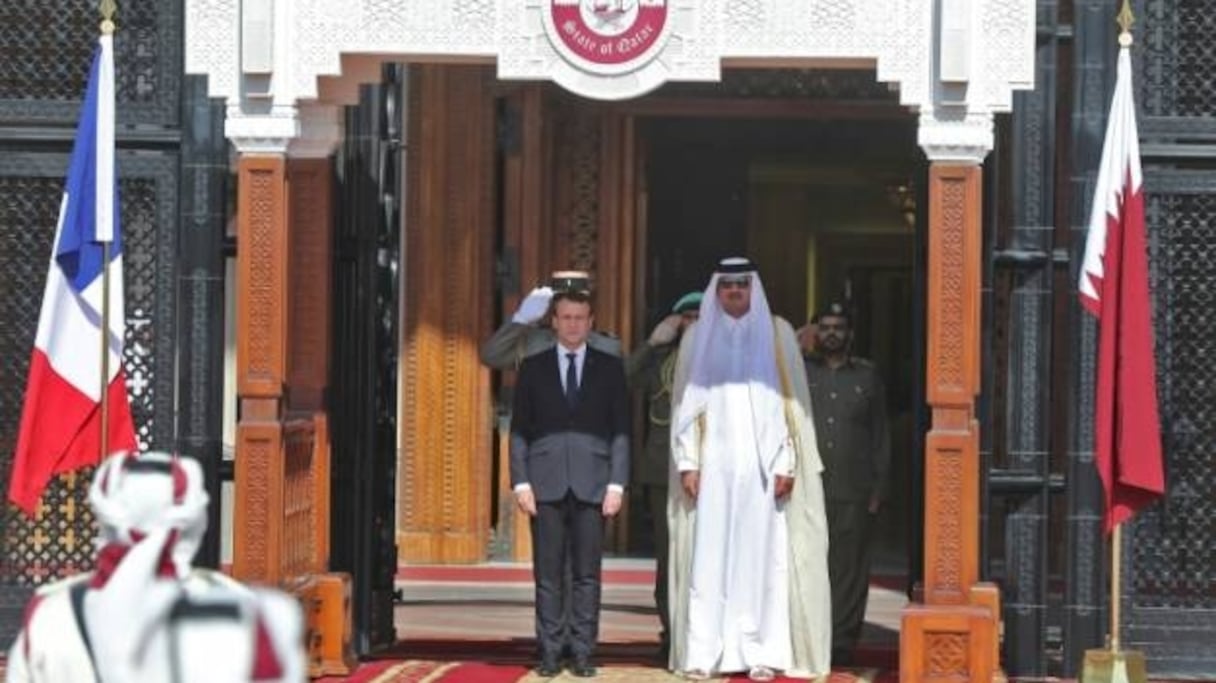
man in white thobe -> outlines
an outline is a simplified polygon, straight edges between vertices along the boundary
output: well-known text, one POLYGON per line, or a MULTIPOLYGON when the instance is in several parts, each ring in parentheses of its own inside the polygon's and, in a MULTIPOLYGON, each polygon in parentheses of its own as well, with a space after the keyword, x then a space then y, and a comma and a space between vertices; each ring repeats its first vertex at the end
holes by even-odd
POLYGON ((830 597, 827 574, 827 532, 818 453, 798 343, 790 324, 770 312, 757 271, 747 259, 723 259, 703 298, 699 322, 690 328, 681 343, 673 390, 672 462, 669 508, 673 640, 670 667, 696 680, 727 672, 746 672, 754 680, 771 680, 779 671, 790 677, 812 678, 828 674, 831 636, 830 597))
POLYGON ((249 588, 217 572, 192 567, 193 558, 206 531, 208 498, 201 468, 195 460, 157 452, 112 455, 99 466, 90 487, 89 503, 98 523, 96 570, 40 587, 27 607, 21 631, 8 653, 6 677, 7 683, 137 683, 145 681, 228 683, 249 681, 295 683, 307 680, 303 614, 296 598, 276 590, 249 588))

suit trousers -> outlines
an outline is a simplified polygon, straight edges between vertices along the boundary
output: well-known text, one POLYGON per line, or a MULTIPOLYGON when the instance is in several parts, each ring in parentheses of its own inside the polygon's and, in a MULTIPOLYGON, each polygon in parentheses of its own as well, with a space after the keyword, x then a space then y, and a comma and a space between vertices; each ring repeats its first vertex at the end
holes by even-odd
POLYGON ((604 521, 601 504, 582 502, 569 493, 559 501, 538 503, 536 516, 531 519, 537 643, 541 661, 557 661, 568 638, 571 655, 577 658, 588 658, 593 654, 598 636, 598 626, 601 598, 601 574, 604 521), (571 577, 568 583, 563 580, 568 563, 571 577))
POLYGON ((868 512, 868 502, 838 501, 828 500, 826 506, 829 534, 829 578, 831 589, 833 632, 833 650, 853 650, 860 639, 868 598, 871 552, 871 533, 874 515, 868 512))

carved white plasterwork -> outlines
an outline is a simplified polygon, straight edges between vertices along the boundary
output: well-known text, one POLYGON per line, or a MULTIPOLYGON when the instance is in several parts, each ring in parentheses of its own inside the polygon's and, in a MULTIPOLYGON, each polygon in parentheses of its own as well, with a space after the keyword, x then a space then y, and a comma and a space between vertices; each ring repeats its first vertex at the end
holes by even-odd
POLYGON ((1023 1, 1003 2, 986 1, 982 4, 977 37, 972 43, 981 46, 983 78, 975 106, 998 112, 1010 111, 1013 89, 1033 89, 1035 70, 1034 57, 1036 25, 1035 4, 1023 1))
POLYGON ((931 161, 958 164, 980 164, 992 148, 994 141, 994 125, 993 116, 990 112, 966 113, 961 108, 953 109, 922 111, 918 127, 918 143, 931 161))
POLYGON ((188 0, 185 4, 185 33, 186 37, 185 64, 186 73, 207 75, 210 96, 228 99, 239 96, 240 19, 239 12, 239 0, 188 0))
POLYGON ((300 135, 300 123, 295 106, 285 107, 277 106, 265 111, 253 114, 243 111, 240 107, 229 104, 225 124, 225 136, 231 141, 238 152, 244 154, 286 154, 290 143, 300 135))
POLYGON ((971 0, 968 23, 967 81, 944 89, 936 77, 935 61, 940 53, 934 12, 943 5, 937 0, 667 0, 670 32, 657 56, 628 73, 598 74, 579 67, 553 46, 541 18, 552 0, 273 0, 275 67, 268 81, 240 74, 240 0, 186 0, 186 70, 210 75, 210 94, 225 99, 240 115, 255 116, 256 97, 265 97, 278 108, 317 99, 319 76, 341 76, 343 55, 373 54, 387 59, 496 63, 500 79, 552 80, 577 93, 600 100, 639 96, 669 80, 719 80, 723 63, 803 66, 873 63, 877 79, 899 90, 901 101, 934 126, 923 137, 936 140, 957 129, 961 140, 971 140, 981 126, 949 122, 990 120, 992 114, 1009 110, 1012 91, 1033 86, 1034 64, 1035 0, 971 0), (268 83, 273 92, 249 94, 268 83))
POLYGON ((300 103, 297 112, 299 123, 299 136, 290 141, 287 152, 291 158, 326 158, 335 152, 344 135, 344 123, 340 106, 313 102, 300 103))
POLYGON ((874 63, 879 80, 897 86, 903 104, 915 107, 924 103, 929 89, 930 70, 927 61, 931 53, 933 0, 748 0, 738 2, 720 1, 724 21, 722 55, 726 58, 758 60, 764 63, 787 59, 791 64, 838 63, 874 63))

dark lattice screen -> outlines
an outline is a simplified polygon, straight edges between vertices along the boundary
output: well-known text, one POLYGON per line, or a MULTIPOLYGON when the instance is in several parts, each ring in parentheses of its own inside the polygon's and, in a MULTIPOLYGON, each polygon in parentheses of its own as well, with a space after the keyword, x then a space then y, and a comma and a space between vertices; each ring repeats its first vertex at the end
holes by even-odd
MULTIPOLYGON (((98 32, 98 2, 81 0, 21 0, 0 3, 0 97, 0 119, 70 122, 76 118, 98 32)), ((180 9, 164 1, 119 2, 115 50, 119 122, 168 124, 177 120, 181 64, 180 9)))
MULTIPOLYGON (((126 286, 126 322, 124 368, 141 447, 172 447, 172 409, 174 324, 173 256, 175 245, 175 159, 169 158, 120 158, 120 185, 124 241, 124 278, 126 286)), ((0 164, 0 274, 0 356, 4 380, 0 385, 0 470, 7 485, 28 368, 63 187, 64 155, 10 154, 0 164)), ((85 502, 89 471, 55 480, 44 495, 41 513, 33 521, 11 508, 5 508, 0 552, 5 584, 34 585, 78 571, 91 563, 92 519, 85 502)))
MULTIPOLYGON (((62 181, 54 178, 0 177, 0 307, 0 406, 0 475, 7 483, 16 439, 16 429, 25 382, 38 321, 39 309, 59 203, 62 193, 62 181), (36 225, 49 226, 42 229, 28 229, 36 225)), ((9 542, 7 532, 2 542, 9 542)))
POLYGON ((568 169, 569 184, 561 208, 561 223, 568 231, 567 240, 571 267, 595 272, 599 216, 600 178, 600 118, 594 111, 586 107, 571 105, 562 112, 562 122, 558 129, 558 141, 556 147, 562 157, 559 166, 568 169))
MULTIPOLYGON (((0 4, 0 149, 0 260, 0 486, 7 485, 28 368, 71 141, 98 32, 98 3, 94 0, 15 0, 0 4)), ((125 241, 126 325, 124 362, 140 443, 142 447, 173 448, 175 431, 176 273, 176 235, 178 227, 178 152, 175 143, 183 106, 182 35, 183 2, 119 2, 115 40, 120 187, 125 241)), ((32 586, 83 569, 91 555, 92 524, 85 501, 88 470, 50 483, 38 519, 29 520, 0 502, 0 647, 7 647, 32 586)), ((208 215, 207 191, 190 195, 195 215, 208 215)), ((183 408, 185 420, 197 411, 194 402, 183 408)), ((187 154, 205 153, 197 144, 187 154)), ((182 359, 193 367, 193 356, 182 359)))
POLYGON ((1216 669, 1216 547, 1211 540, 1216 537, 1216 367, 1211 360, 1216 353, 1216 275, 1216 155, 1207 143, 1216 132, 1216 0, 1140 0, 1134 3, 1138 19, 1134 57, 1145 159, 1146 200, 1163 445, 1166 459, 1167 494, 1164 500, 1137 518, 1124 544, 1128 564, 1124 579, 1124 626, 1127 639, 1150 653, 1150 673, 1212 675, 1216 669))
POLYGON ((1144 132, 1167 132, 1169 127, 1216 133, 1216 39, 1216 0, 1141 0, 1137 3, 1136 44, 1134 55, 1137 63, 1138 97, 1141 111, 1145 118, 1144 132))
POLYGON ((1158 382, 1167 478, 1167 498, 1136 518, 1127 546, 1129 571, 1124 583, 1129 593, 1124 601, 1130 640, 1145 643, 1161 671, 1212 673, 1216 668, 1216 588, 1216 470, 1216 365, 1211 360, 1216 351, 1216 172, 1159 171, 1148 176, 1147 216, 1151 257, 1151 284, 1154 303, 1158 382))
POLYGON ((124 366, 133 415, 141 448, 151 447, 161 418, 167 419, 172 415, 155 411, 157 395, 156 376, 156 353, 160 330, 156 329, 157 291, 158 242, 156 181, 151 179, 128 179, 120 183, 123 207, 125 304, 127 318, 124 339, 124 366))
POLYGON ((1194 609, 1216 609, 1216 511, 1216 365, 1211 361, 1216 348, 1216 194, 1157 194, 1150 197, 1149 208, 1154 240, 1154 287, 1162 421, 1168 464, 1169 491, 1167 503, 1152 510, 1138 527, 1137 543, 1133 544, 1137 569, 1134 578, 1135 604, 1142 607, 1194 609))

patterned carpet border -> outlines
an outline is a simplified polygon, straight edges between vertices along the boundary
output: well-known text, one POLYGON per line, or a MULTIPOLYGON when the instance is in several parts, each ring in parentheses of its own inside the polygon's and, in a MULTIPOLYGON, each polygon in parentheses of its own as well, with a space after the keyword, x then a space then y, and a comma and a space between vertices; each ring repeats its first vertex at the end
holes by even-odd
MULTIPOLYGON (((567 671, 554 678, 542 678, 526 667, 515 665, 490 664, 479 662, 440 662, 423 660, 385 661, 366 663, 349 678, 322 678, 320 682, 375 683, 544 683, 549 681, 564 683, 586 680, 577 678, 567 671)), ((600 667, 595 682, 600 683, 668 683, 685 681, 682 677, 655 666, 616 665, 600 667)), ((894 672, 869 668, 834 671, 823 683, 897 683, 898 675, 894 672)), ((736 675, 711 679, 712 683, 724 683, 748 680, 746 676, 736 675)), ((776 683, 795 683, 798 679, 778 677, 776 683)))
MULTIPOLYGON (((401 641, 375 654, 349 677, 331 677, 319 679, 318 683, 503 683, 537 683, 548 680, 564 683, 580 680, 567 673, 552 679, 541 679, 531 671, 535 658, 535 642, 531 639, 509 640, 415 640, 401 641)), ((655 661, 656 645, 649 642, 614 642, 599 644, 596 655, 600 673, 594 680, 600 683, 643 683, 681 681, 685 680, 667 671, 655 661)), ((891 648, 858 651, 858 666, 833 673, 825 683, 897 683, 898 653, 891 648)), ((737 676, 714 679, 718 682, 747 680, 737 676)), ((778 682, 797 680, 778 678, 778 682)))

